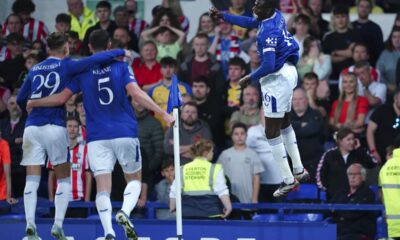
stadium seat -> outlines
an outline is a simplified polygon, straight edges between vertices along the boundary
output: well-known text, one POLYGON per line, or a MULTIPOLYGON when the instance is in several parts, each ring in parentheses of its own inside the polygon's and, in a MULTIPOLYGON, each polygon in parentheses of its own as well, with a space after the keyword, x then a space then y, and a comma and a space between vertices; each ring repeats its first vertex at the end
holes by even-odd
POLYGON ((378 204, 379 200, 379 192, 380 186, 376 185, 370 185, 369 188, 374 192, 375 196, 375 200, 378 204))
POLYGON ((300 214, 288 214, 284 215, 284 220, 286 221, 305 222, 316 222, 323 221, 323 214, 319 213, 304 213, 300 214))
POLYGON ((257 214, 252 217, 252 220, 256 221, 269 222, 274 222, 279 221, 279 217, 278 214, 257 214))
POLYGON ((385 219, 381 216, 379 216, 376 221, 376 235, 375 239, 386 239, 388 238, 387 225, 385 219))
POLYGON ((293 191, 289 193, 286 199, 287 201, 298 202, 303 202, 301 201, 310 202, 319 202, 318 194, 318 190, 316 185, 314 184, 301 184, 299 189, 297 191, 293 191))

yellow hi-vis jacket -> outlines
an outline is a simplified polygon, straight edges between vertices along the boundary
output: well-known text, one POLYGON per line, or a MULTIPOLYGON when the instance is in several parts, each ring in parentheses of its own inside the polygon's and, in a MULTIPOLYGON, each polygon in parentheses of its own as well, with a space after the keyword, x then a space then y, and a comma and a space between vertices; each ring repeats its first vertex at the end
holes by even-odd
POLYGON ((399 204, 400 196, 400 148, 393 150, 393 157, 387 161, 380 171, 379 178, 380 184, 382 188, 384 204, 386 212, 386 216, 388 227, 388 231, 389 237, 400 237, 400 202, 399 204))
POLYGON ((79 19, 70 13, 71 19, 71 31, 73 31, 77 32, 81 41, 83 40, 86 32, 90 27, 96 24, 97 20, 95 15, 89 8, 85 7, 84 8, 83 13, 81 17, 82 18, 82 22, 79 21, 79 19))
POLYGON ((213 190, 213 186, 217 175, 220 170, 223 167, 219 164, 214 164, 210 163, 207 159, 200 157, 196 157, 194 160, 186 164, 181 168, 182 174, 181 173, 182 183, 182 194, 185 195, 197 196, 202 195, 216 195, 213 190))

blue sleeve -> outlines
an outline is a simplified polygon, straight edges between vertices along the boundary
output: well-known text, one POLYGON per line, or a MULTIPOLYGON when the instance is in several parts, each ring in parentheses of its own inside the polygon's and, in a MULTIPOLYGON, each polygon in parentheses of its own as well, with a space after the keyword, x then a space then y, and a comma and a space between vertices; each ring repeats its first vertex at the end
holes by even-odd
POLYGON ((30 76, 29 73, 23 84, 21 88, 18 93, 16 100, 19 106, 23 109, 25 109, 25 106, 27 101, 31 94, 31 83, 30 76))
POLYGON ((244 16, 240 16, 229 14, 224 13, 223 15, 223 19, 227 22, 237 25, 241 27, 248 28, 258 28, 259 22, 254 18, 244 16))
POLYGON ((70 59, 66 61, 68 71, 67 71, 70 75, 75 75, 86 70, 88 68, 92 66, 92 65, 106 63, 113 60, 115 58, 119 56, 123 56, 125 53, 125 51, 121 49, 118 49, 114 50, 106 51, 98 53, 97 53, 89 57, 84 58, 77 60, 72 60, 70 59))
POLYGON ((128 64, 124 63, 120 65, 122 76, 121 75, 122 79, 123 86, 125 86, 129 84, 130 83, 137 83, 136 78, 135 80, 134 74, 132 69, 128 64))
POLYGON ((74 94, 81 92, 81 90, 79 81, 79 77, 77 77, 73 78, 67 85, 66 88, 70 89, 74 94))
POLYGON ((260 78, 265 76, 273 72, 274 71, 275 63, 275 52, 273 51, 269 51, 264 53, 263 54, 262 64, 250 75, 251 80, 254 81, 258 81, 260 78))

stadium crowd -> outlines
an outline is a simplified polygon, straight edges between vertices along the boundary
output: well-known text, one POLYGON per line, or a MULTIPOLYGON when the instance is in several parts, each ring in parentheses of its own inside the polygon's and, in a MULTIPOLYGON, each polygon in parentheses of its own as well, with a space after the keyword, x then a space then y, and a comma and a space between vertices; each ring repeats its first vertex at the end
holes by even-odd
MULTIPOLYGON (((162 108, 166 110, 172 77, 177 76, 183 103, 180 113, 180 156, 182 166, 197 159, 192 150, 200 140, 209 140, 207 151, 214 150, 214 155, 208 160, 222 165, 232 201, 244 203, 282 202, 271 195, 283 180, 275 163, 264 133, 265 126, 259 82, 253 82, 244 89, 238 83, 242 77, 258 68, 260 61, 257 53, 256 38, 257 29, 245 29, 223 21, 217 22, 206 13, 200 15, 199 26, 190 25, 188 13, 183 12, 179 0, 160 0, 160 4, 152 9, 153 21, 147 22, 137 17, 137 3, 133 0, 125 0, 125 4, 113 9, 108 1, 98 1, 95 9, 88 9, 81 0, 67 0, 68 9, 60 9, 54 23, 45 23, 30 16, 37 10, 32 0, 15 0, 6 21, 0 27, 0 199, 12 204, 22 197, 25 184, 25 168, 21 166, 23 135, 27 111, 16 104, 16 96, 28 72, 33 66, 46 58, 46 38, 49 33, 46 25, 55 24, 56 31, 68 34, 70 58, 80 58, 90 54, 88 45, 90 33, 97 29, 107 30, 112 39, 111 47, 130 50, 135 59, 122 58, 131 66, 138 84, 162 108), (191 40, 187 38, 188 28, 196 28, 197 32, 191 40)), ((367 186, 378 186, 380 169, 388 162, 397 161, 393 168, 400 169, 399 157, 395 149, 399 147, 400 127, 400 15, 397 16, 388 39, 383 39, 381 27, 368 18, 371 13, 395 12, 400 10, 398 1, 382 0, 285 0, 276 2, 281 11, 289 14, 287 26, 300 47, 300 59, 297 65, 299 80, 292 99, 291 123, 295 131, 302 161, 311 176, 310 182, 327 193, 327 203, 376 203, 374 193, 367 186), (331 21, 322 18, 322 12, 331 12, 331 21), (356 13, 359 17, 351 23, 349 13, 356 13)), ((149 200, 169 203, 174 177, 172 128, 168 128, 162 117, 147 110, 132 99, 137 121, 143 161, 142 172, 142 189, 135 213, 139 214, 149 200)), ((93 201, 95 194, 94 181, 86 154, 85 112, 81 94, 76 94, 65 104, 68 135, 70 140, 72 201, 93 201)), ((332 218, 339 223, 340 234, 354 240, 354 234, 371 240, 374 236, 374 215, 348 213, 332 218)), ((250 0, 211 1, 216 7, 232 14, 252 17, 251 7, 255 2, 250 0)), ((53 201, 56 181, 52 165, 47 163, 42 183, 38 195, 53 201)), ((115 165, 111 200, 121 201, 125 184, 121 167, 115 165)), ((172 218, 172 213, 159 211, 159 218, 172 218)), ((385 201, 393 201, 393 197, 385 194, 385 201)))

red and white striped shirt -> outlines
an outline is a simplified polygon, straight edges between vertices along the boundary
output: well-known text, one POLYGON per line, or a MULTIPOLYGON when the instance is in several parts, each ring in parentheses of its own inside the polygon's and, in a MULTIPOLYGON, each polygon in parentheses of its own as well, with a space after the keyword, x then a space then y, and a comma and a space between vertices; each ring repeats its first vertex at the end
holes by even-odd
MULTIPOLYGON (((32 42, 38 40, 43 41, 41 42, 46 43, 46 38, 49 32, 47 28, 43 22, 39 20, 32 18, 30 18, 29 22, 24 25, 22 35, 23 33, 24 38, 32 42)), ((2 32, 4 37, 8 35, 9 31, 7 27, 7 22, 5 22, 3 28, 3 32, 2 32)))
POLYGON ((77 140, 78 143, 82 144, 86 144, 86 131, 85 127, 81 126, 79 128, 79 134, 77 140))
POLYGON ((180 25, 181 29, 187 34, 189 30, 190 24, 189 19, 185 16, 181 16, 178 18, 180 25))
POLYGON ((11 53, 9 49, 5 46, 3 46, 2 48, 1 46, 0 53, 0 62, 2 62, 6 60, 11 59, 11 53))
POLYGON ((142 32, 143 31, 149 27, 148 23, 144 21, 145 20, 139 18, 135 18, 129 25, 129 31, 133 32, 138 38, 139 39, 142 32))
MULTIPOLYGON (((86 183, 85 172, 90 169, 89 164, 87 157, 87 145, 81 143, 76 145, 73 149, 70 150, 71 176, 71 200, 74 201, 83 200, 85 197, 86 187, 86 183)), ((46 167, 49 169, 54 169, 49 160, 46 167)))

